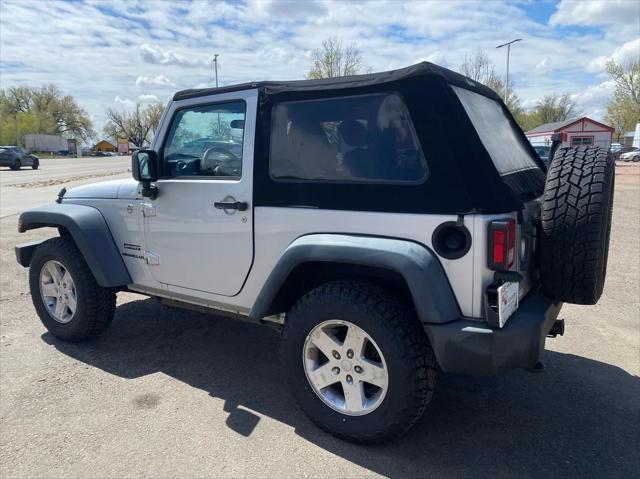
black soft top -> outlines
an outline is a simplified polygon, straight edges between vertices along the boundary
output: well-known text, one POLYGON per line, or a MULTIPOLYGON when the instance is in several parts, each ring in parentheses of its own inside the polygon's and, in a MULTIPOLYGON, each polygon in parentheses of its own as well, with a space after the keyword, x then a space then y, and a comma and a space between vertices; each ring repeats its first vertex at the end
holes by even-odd
POLYGON ((305 206, 329 209, 450 214, 485 213, 505 213, 522 209, 526 202, 543 194, 546 169, 499 96, 491 89, 460 74, 425 61, 402 69, 355 76, 313 80, 251 82, 217 88, 183 90, 175 94, 174 101, 229 92, 257 89, 259 95, 254 156, 254 201, 256 206, 305 206), (273 107, 281 102, 310 100, 397 91, 403 98, 409 111, 429 168, 429 177, 420 185, 370 184, 329 184, 309 182, 279 182, 272 179, 269 172, 271 117, 273 107), (500 145, 500 140, 506 131, 530 159, 533 166, 508 173, 499 172, 455 89, 471 91, 496 102, 506 118, 499 125, 488 120, 482 123, 483 132, 500 145))
POLYGON ((451 84, 473 90, 486 96, 500 100, 493 90, 458 73, 428 62, 422 62, 405 68, 368 74, 308 80, 274 81, 268 81, 248 82, 215 88, 191 89, 179 91, 174 95, 173 100, 178 100, 223 93, 253 89, 258 89, 266 95, 271 95, 292 92, 306 92, 339 90, 377 86, 394 83, 403 80, 418 77, 437 77, 451 84))

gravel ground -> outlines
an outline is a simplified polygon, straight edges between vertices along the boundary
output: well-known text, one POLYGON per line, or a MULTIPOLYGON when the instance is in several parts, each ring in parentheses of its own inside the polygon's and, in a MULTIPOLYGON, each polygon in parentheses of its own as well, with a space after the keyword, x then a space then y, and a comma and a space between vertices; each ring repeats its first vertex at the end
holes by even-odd
POLYGON ((342 442, 317 430, 300 412, 287 391, 277 365, 278 334, 269 328, 195 313, 172 310, 141 296, 121 293, 114 324, 97 342, 67 345, 52 338, 38 321, 29 297, 26 270, 15 264, 12 245, 53 234, 43 229, 17 235, 15 214, 0 221, 0 477, 316 477, 476 477, 480 476, 561 477, 637 477, 640 466, 640 257, 640 168, 625 170, 617 178, 608 278, 604 295, 596 307, 565 306, 560 315, 566 319, 566 336, 548 340, 544 374, 515 371, 495 377, 442 376, 432 403, 423 418, 405 438, 384 446, 362 447, 342 442))

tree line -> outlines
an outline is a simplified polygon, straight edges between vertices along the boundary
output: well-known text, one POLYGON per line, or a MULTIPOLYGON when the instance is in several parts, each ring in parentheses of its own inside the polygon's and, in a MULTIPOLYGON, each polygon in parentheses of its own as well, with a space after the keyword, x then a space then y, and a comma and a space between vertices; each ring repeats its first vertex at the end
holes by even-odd
MULTIPOLYGON (((96 136, 91 119, 72 96, 63 94, 54 84, 40 87, 18 86, 0 90, 0 144, 21 144, 25 134, 34 133, 53 134, 86 141, 96 136)), ((512 81, 509 82, 508 98, 505 98, 505 83, 501 76, 496 73, 495 66, 484 51, 480 50, 466 55, 459 68, 459 72, 492 89, 501 96, 523 130, 527 131, 545 123, 561 121, 577 117, 582 114, 575 101, 568 93, 546 95, 528 110, 523 108, 512 81)), ((613 96, 607 105, 605 121, 615 128, 618 140, 627 131, 633 130, 640 117, 640 61, 636 60, 623 65, 612 60, 607 63, 607 72, 615 84, 613 96)), ((134 108, 127 110, 106 109, 107 120, 102 132, 114 139, 123 138, 140 148, 148 144, 159 123, 165 107, 160 101, 144 106, 137 102, 134 108)), ((320 48, 313 51, 311 67, 307 74, 308 79, 330 78, 370 72, 371 68, 365 66, 361 52, 354 43, 344 45, 336 36, 325 40, 320 48)))
POLYGON ((95 135, 91 119, 85 110, 80 107, 72 96, 63 94, 56 85, 46 85, 41 87, 17 86, 4 89, 0 89, 0 144, 23 144, 24 134, 46 134, 59 135, 69 138, 74 138, 85 141, 95 135))

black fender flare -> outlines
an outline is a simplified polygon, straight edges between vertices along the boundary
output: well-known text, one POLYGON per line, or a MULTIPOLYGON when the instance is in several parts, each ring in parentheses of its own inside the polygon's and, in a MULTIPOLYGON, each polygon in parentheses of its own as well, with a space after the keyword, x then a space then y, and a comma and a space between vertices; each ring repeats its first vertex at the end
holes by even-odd
POLYGON ((411 241, 398 239, 335 234, 312 234, 298 238, 287 247, 263 286, 250 312, 251 317, 258 320, 267 315, 271 304, 289 275, 295 267, 308 262, 333 262, 367 266, 390 270, 401 275, 406 282, 414 303, 417 315, 423 323, 444 323, 461 318, 460 309, 446 275, 436 255, 425 246, 411 241))
MULTIPOLYGON (((119 287, 131 284, 132 280, 113 238, 106 221, 98 209, 85 205, 56 203, 47 205, 23 212, 19 217, 18 228, 19 232, 45 227, 63 227, 68 231, 83 256, 99 285, 103 287, 119 287)), ((29 255, 25 262, 31 260, 29 255)))

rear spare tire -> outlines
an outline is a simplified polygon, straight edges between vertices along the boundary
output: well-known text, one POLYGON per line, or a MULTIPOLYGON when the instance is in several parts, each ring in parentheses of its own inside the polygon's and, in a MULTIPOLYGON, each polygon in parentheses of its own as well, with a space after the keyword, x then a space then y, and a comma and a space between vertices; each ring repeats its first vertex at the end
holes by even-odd
POLYGON ((605 279, 611 222, 615 173, 615 164, 609 152, 598 147, 560 148, 552 159, 547 176, 542 207, 540 267, 542 290, 545 295, 554 300, 578 304, 596 304, 602 293, 605 279))

